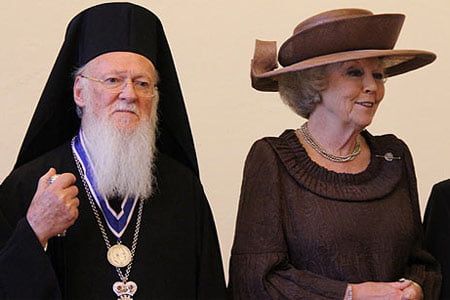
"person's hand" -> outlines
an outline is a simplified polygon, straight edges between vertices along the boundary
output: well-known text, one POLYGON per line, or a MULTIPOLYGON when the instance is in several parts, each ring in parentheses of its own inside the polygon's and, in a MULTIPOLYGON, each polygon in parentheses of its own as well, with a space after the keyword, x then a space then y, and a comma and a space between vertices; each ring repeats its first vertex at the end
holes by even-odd
POLYGON ((44 248, 47 243, 48 239, 64 232, 69 227, 73 225, 78 216, 78 211, 79 199, 77 198, 78 192, 78 188, 74 185, 76 178, 73 174, 69 173, 60 174, 50 185, 50 178, 57 173, 52 167, 50 170, 39 179, 38 186, 35 194, 27 211, 26 218, 44 248))
POLYGON ((365 282, 358 284, 352 284, 352 295, 354 300, 365 299, 380 299, 405 300, 410 298, 405 298, 406 289, 412 285, 410 281, 407 280, 402 282, 365 282))
POLYGON ((422 300, 423 298, 423 292, 421 286, 416 283, 414 283, 409 280, 405 280, 408 281, 411 283, 408 287, 407 287, 403 289, 404 295, 402 299, 403 300, 422 300))

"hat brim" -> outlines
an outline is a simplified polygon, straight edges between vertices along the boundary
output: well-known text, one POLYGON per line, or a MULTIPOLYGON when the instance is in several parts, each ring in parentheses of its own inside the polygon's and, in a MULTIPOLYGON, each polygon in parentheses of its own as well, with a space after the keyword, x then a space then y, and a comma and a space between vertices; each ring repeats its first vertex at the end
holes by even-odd
POLYGON ((311 58, 279 69, 258 73, 253 60, 251 69, 252 85, 255 89, 262 91, 278 91, 278 84, 276 77, 283 74, 299 71, 330 64, 353 60, 372 58, 383 58, 386 76, 390 77, 411 71, 419 68, 431 63, 436 59, 436 55, 432 52, 420 50, 394 50, 358 50, 335 53, 311 58))

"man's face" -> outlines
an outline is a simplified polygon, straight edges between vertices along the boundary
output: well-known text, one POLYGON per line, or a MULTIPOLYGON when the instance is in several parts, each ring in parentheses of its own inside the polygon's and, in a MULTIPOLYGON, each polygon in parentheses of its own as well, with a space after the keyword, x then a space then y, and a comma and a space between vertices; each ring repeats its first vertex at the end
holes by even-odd
POLYGON ((90 113, 95 119, 106 119, 113 124, 118 130, 133 131, 142 120, 149 120, 156 91, 154 87, 157 81, 157 74, 155 68, 150 60, 141 55, 129 52, 111 52, 99 56, 90 61, 82 72, 82 76, 77 76, 74 85, 74 97, 75 101, 83 110, 83 115, 90 113), (117 86, 116 82, 123 82, 123 84, 117 86))

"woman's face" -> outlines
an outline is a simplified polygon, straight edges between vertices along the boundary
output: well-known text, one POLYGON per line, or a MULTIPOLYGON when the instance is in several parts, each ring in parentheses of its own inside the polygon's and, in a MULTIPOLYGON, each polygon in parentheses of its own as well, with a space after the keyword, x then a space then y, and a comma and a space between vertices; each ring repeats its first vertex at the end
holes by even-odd
POLYGON ((317 105, 313 115, 319 114, 324 121, 331 122, 337 126, 340 125, 350 126, 357 130, 362 130, 371 123, 379 104, 384 96, 384 72, 380 58, 356 60, 346 62, 333 64, 327 67, 326 71, 328 82, 327 88, 321 93, 322 97, 322 101, 317 105))

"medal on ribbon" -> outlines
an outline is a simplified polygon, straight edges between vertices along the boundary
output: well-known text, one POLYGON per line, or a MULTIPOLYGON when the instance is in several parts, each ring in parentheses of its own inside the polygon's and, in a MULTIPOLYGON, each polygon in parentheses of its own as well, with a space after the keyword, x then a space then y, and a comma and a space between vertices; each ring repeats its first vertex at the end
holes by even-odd
POLYGON ((113 284, 113 290, 118 297, 117 300, 132 300, 137 290, 137 283, 128 280, 137 243, 141 222, 144 200, 139 200, 135 197, 127 197, 122 207, 122 211, 118 214, 110 207, 108 202, 96 191, 94 181, 92 166, 87 153, 83 144, 82 132, 81 129, 79 135, 73 138, 72 143, 72 150, 74 158, 90 203, 107 248, 107 259, 110 264, 115 267, 121 281, 118 281, 113 284), (121 236, 125 231, 129 224, 137 202, 139 202, 139 207, 133 239, 132 249, 131 250, 121 242, 121 236), (117 237, 117 243, 112 246, 107 235, 99 214, 98 207, 102 212, 106 223, 111 232, 117 237), (121 268, 126 267, 125 274, 123 274, 121 268))

